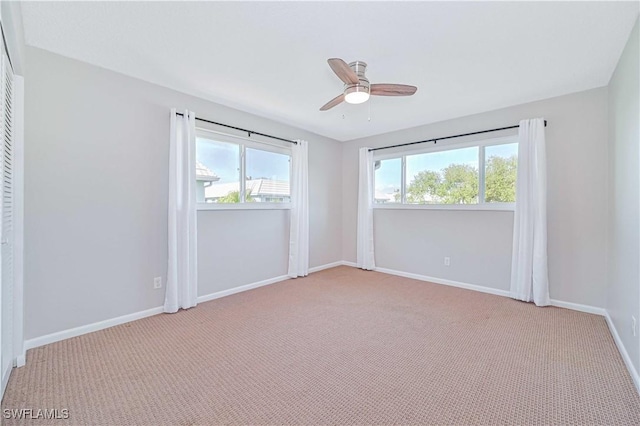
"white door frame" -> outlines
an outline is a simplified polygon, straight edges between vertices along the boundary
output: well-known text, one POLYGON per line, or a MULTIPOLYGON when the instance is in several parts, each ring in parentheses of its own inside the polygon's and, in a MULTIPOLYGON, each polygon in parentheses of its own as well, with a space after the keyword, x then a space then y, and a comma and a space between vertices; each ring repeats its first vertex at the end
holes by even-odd
POLYGON ((24 77, 14 75, 14 172, 13 176, 14 190, 14 239, 13 244, 14 254, 14 270, 13 337, 14 367, 21 367, 25 365, 26 359, 26 352, 24 348, 24 77))
MULTIPOLYGON (((14 254, 13 270, 14 268, 12 308, 12 351, 10 355, 12 359, 11 367, 23 366, 26 360, 24 346, 24 82, 22 65, 23 53, 22 49, 23 43, 21 15, 19 5, 2 2, 0 9, 0 26, 2 33, 0 40, 3 49, 7 48, 13 70, 14 90, 13 142, 14 156, 13 190, 14 226, 13 234, 14 254)), ((0 385, 0 399, 3 395, 10 374, 6 374, 0 385)), ((4 370, 1 374, 5 374, 4 370)))

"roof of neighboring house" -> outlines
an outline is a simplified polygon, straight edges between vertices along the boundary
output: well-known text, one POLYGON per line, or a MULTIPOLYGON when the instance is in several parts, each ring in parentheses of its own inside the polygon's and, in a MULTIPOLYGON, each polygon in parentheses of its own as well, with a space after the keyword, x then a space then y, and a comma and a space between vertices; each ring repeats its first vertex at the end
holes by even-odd
POLYGON ((289 182, 285 181, 276 180, 268 179, 256 179, 254 180, 250 180, 246 182, 246 189, 251 190, 251 194, 260 195, 279 195, 286 196, 290 195, 290 191, 289 182))
POLYGON ((196 161, 196 180, 203 181, 207 181, 214 182, 219 180, 220 178, 208 168, 200 162, 196 161))
POLYGON ((377 202, 395 202, 395 194, 393 193, 384 193, 376 190, 374 198, 377 202))
MULTIPOLYGON (((269 179, 253 179, 245 181, 246 190, 253 196, 275 195, 278 196, 290 196, 290 191, 289 182, 269 179)), ((205 188, 205 198, 218 198, 223 197, 230 193, 230 192, 239 191, 239 182, 232 182, 228 183, 215 183, 205 188)))

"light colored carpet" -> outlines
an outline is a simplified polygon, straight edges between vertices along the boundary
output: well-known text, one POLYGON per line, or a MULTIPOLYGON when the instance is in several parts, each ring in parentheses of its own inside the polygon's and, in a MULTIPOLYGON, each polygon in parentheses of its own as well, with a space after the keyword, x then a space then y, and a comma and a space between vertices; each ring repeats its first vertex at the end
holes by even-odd
MULTIPOLYGON (((51 424, 181 424, 565 424, 640 425, 640 399, 602 317, 552 307, 540 308, 506 298, 345 267, 340 267, 205 303, 185 312, 160 315, 31 350, 27 357, 27 366, 13 371, 2 408, 68 408, 70 419, 51 424)), ((26 423, 5 419, 6 425, 26 423)), ((42 420, 34 420, 32 424, 48 424, 42 420)))

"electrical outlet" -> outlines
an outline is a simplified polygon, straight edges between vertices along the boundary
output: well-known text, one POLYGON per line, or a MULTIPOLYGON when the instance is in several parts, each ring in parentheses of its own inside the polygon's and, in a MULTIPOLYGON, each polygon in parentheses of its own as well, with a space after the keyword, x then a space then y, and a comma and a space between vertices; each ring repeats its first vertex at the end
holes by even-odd
POLYGON ((450 257, 444 257, 444 265, 446 266, 450 266, 450 257))
POLYGON ((631 322, 632 326, 632 332, 634 337, 637 336, 637 321, 635 317, 635 316, 632 315, 631 319, 633 320, 631 322))
POLYGON ((158 289, 162 288, 162 277, 155 277, 154 280, 154 289, 158 289))

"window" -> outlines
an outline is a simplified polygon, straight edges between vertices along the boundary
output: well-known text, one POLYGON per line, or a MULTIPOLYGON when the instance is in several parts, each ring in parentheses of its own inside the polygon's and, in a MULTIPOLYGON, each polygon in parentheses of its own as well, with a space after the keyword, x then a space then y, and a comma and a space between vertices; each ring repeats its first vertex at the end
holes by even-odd
POLYGON ((447 147, 434 146, 424 150, 407 152, 401 154, 381 155, 374 157, 374 173, 375 189, 374 204, 380 207, 384 205, 394 206, 413 205, 452 206, 474 208, 512 208, 515 198, 518 147, 515 136, 447 147))
POLYGON ((401 203, 401 180, 402 160, 399 158, 386 159, 388 160, 375 161, 374 165, 375 173, 375 180, 376 184, 375 189, 375 203, 401 203))
POLYGON ((290 190, 289 186, 290 178, 290 156, 285 154, 272 152, 253 148, 246 148, 246 168, 247 172, 246 187, 247 201, 256 202, 277 202, 281 203, 290 201, 290 190))
POLYGON ((248 208, 260 203, 290 203, 290 149, 263 144, 229 136, 225 136, 199 129, 196 140, 196 201, 201 204, 242 205, 248 208))
POLYGON ((514 203, 516 194, 517 159, 518 147, 518 143, 502 144, 503 145, 487 146, 485 149, 485 202, 490 203, 514 203))
POLYGON ((478 204, 479 177, 478 168, 479 159, 478 157, 479 147, 474 147, 443 151, 406 156, 406 203, 413 204, 478 204))

